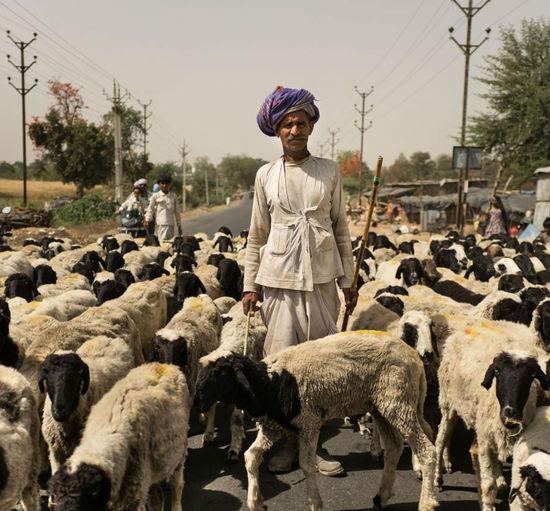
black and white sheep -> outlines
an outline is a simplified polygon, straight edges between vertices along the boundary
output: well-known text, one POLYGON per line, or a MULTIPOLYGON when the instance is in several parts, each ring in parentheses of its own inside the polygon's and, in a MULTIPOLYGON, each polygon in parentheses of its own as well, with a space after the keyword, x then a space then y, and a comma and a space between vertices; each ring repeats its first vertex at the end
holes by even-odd
POLYGON ((424 370, 417 353, 400 340, 381 332, 346 332, 285 349, 257 363, 237 354, 219 358, 203 368, 198 381, 195 403, 200 411, 206 411, 217 401, 233 404, 258 419, 259 429, 257 438, 245 454, 245 462, 248 475, 248 508, 253 511, 263 510, 259 481, 259 466, 265 453, 283 435, 297 435, 299 444, 299 462, 307 481, 307 510, 316 511, 322 509, 322 502, 316 482, 316 451, 320 428, 327 419, 361 415, 371 411, 378 424, 385 445, 384 470, 381 486, 374 500, 377 506, 385 506, 391 496, 396 468, 405 440, 418 457, 422 468, 423 478, 419 506, 420 511, 432 510, 437 506, 433 485, 434 448, 427 435, 431 431, 423 418, 423 406, 426 390, 424 370))
POLYGON ((59 467, 71 455, 78 444, 87 418, 93 405, 135 366, 135 359, 129 346, 121 338, 110 339, 106 337, 96 337, 85 342, 76 352, 68 351, 60 351, 47 356, 41 367, 38 378, 41 392, 47 392, 42 421, 42 434, 48 446, 50 463, 52 474, 56 472, 59 467))
POLYGON ((550 509, 550 407, 539 407, 533 420, 519 438, 514 447, 513 454, 512 476, 510 496, 510 511, 516 511, 545 510, 550 509))
MULTIPOLYGON (((167 481, 170 487, 172 511, 182 511, 183 470, 186 457, 190 400, 185 378, 176 367, 152 362, 134 369, 114 386, 93 408, 90 414, 80 443, 72 455, 54 475, 50 482, 50 491, 53 504, 59 510, 78 509, 110 509, 114 511, 145 509, 150 489, 154 486, 167 481)), ((154 511, 162 510, 162 502, 154 511)))

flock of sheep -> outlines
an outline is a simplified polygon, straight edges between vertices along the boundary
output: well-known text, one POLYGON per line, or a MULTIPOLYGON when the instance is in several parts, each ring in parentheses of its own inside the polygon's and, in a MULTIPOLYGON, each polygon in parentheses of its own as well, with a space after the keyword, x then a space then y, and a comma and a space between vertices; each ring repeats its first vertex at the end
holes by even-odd
POLYGON ((24 510, 41 510, 39 481, 47 482, 49 506, 59 511, 88 510, 162 510, 168 493, 172 510, 181 510, 190 408, 201 414, 204 445, 213 442, 216 403, 231 404, 229 460, 238 462, 244 445, 244 413, 257 421, 258 435, 244 456, 248 479, 247 507, 252 511, 264 510, 258 472, 264 454, 282 436, 298 435, 299 463, 307 482, 306 510, 321 510, 322 502, 316 479, 316 452, 320 428, 328 419, 346 419, 371 436, 371 455, 384 457, 383 476, 373 504, 384 508, 391 497, 398 463, 405 443, 411 447, 414 469, 422 481, 418 510, 427 511, 437 507, 437 488, 452 469, 449 451, 454 426, 459 418, 476 436, 470 451, 477 480, 481 511, 494 511, 498 492, 507 487, 502 465, 513 460, 509 497, 511 510, 550 511, 550 287, 550 247, 503 238, 484 240, 472 235, 462 238, 455 232, 418 242, 413 235, 384 236, 371 233, 361 266, 358 304, 350 319, 350 330, 262 357, 266 330, 258 313, 247 318, 242 311, 242 276, 247 232, 235 237, 224 227, 211 239, 201 233, 161 243, 153 236, 137 240, 125 235, 105 236, 90 246, 76 246, 68 239, 25 240, 22 247, 0 252, 0 280, 5 296, 0 299, 0 511, 13 509, 20 502, 24 510))

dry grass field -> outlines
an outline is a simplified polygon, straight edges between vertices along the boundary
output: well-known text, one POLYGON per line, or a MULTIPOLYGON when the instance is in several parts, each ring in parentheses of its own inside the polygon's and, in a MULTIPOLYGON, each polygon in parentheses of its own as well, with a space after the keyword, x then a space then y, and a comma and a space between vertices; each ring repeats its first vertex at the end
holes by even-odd
MULTIPOLYGON (((65 184, 59 181, 27 181, 27 191, 30 205, 37 208, 42 208, 45 201, 61 196, 74 196, 75 192, 75 186, 71 184, 65 184)), ((22 181, 18 180, 0 179, 0 206, 9 205, 13 206, 22 204, 22 181)))

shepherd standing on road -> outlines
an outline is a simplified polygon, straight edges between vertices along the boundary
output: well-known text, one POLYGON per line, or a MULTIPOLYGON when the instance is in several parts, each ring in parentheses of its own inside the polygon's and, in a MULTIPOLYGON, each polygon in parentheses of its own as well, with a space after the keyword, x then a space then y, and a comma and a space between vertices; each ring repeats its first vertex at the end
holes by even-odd
POLYGON ((151 196, 145 217, 145 225, 147 228, 154 218, 155 226, 155 233, 160 241, 171 239, 182 232, 181 223, 181 215, 179 207, 179 203, 176 194, 170 190, 172 179, 168 176, 161 176, 158 181, 160 187, 160 191, 155 193, 151 196))
MULTIPOLYGON (((260 168, 256 176, 253 207, 246 254, 243 305, 245 313, 256 308, 261 286, 263 291, 262 317, 268 329, 264 351, 268 355, 306 341, 318 339, 339 332, 336 323, 340 305, 336 284, 342 289, 347 307, 354 308, 358 295, 350 290, 354 270, 351 242, 346 216, 346 207, 339 170, 335 162, 310 155, 307 147, 308 139, 320 115, 312 94, 306 90, 278 87, 263 103, 257 117, 258 124, 263 134, 280 137, 283 150, 281 158, 260 168)), ((296 454, 295 444, 288 444, 272 458, 269 468, 273 473, 290 471, 296 454)), ((339 475, 343 470, 339 463, 318 457, 317 463, 319 471, 326 475, 339 475)))

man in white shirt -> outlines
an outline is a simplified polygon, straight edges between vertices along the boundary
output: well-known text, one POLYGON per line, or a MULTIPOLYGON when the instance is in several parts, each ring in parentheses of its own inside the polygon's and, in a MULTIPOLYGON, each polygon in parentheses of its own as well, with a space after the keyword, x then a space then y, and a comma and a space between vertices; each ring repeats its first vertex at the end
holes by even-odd
MULTIPOLYGON (((357 293, 350 290, 353 273, 353 256, 340 175, 337 165, 333 161, 312 156, 308 151, 307 143, 319 114, 312 94, 303 89, 289 89, 278 87, 265 101, 258 115, 258 125, 266 135, 280 137, 283 149, 283 157, 264 166, 257 172, 252 215, 248 238, 244 282, 243 308, 245 313, 256 308, 261 286, 264 294, 261 313, 268 330, 265 347, 266 355, 303 342, 317 339, 338 332, 336 324, 340 305, 336 284, 342 289, 347 306, 350 310, 356 305, 357 293)), ((294 445, 288 445, 273 457, 269 467, 272 472, 284 472, 290 470, 295 454, 294 445)), ((318 470, 325 475, 338 475, 343 471, 339 463, 318 458, 318 470)))
POLYGON ((174 192, 170 190, 172 179, 168 176, 161 176, 158 181, 161 190, 151 196, 145 217, 145 225, 147 229, 154 218, 155 226, 155 233, 160 241, 171 239, 182 232, 181 223, 181 215, 178 198, 174 192))

